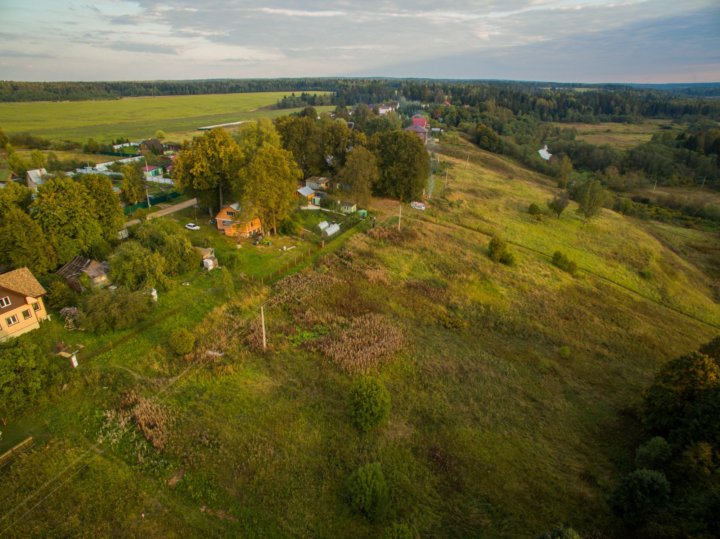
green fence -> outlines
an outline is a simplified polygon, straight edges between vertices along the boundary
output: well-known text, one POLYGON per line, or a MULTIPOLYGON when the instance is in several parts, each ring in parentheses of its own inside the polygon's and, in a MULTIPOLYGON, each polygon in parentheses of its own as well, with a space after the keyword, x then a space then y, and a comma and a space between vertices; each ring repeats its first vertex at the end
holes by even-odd
MULTIPOLYGON (((149 196, 151 206, 174 199, 182 195, 182 193, 176 191, 172 191, 172 192, 149 196)), ((129 215, 139 209, 148 207, 147 201, 144 200, 140 202, 132 205, 126 205, 123 210, 125 215, 129 215)))

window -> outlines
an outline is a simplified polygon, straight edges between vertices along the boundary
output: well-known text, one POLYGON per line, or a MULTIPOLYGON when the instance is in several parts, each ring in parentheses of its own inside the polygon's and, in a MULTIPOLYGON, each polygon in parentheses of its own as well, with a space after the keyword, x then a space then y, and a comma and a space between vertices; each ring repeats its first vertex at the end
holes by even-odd
POLYGON ((24 320, 31 318, 31 314, 29 309, 22 311, 22 315, 24 320))
POLYGON ((227 216, 233 217, 237 214, 233 211, 228 211, 226 212, 227 216))
POLYGON ((12 316, 6 318, 6 323, 8 327, 18 323, 19 321, 16 315, 12 315, 12 316))
POLYGON ((41 310, 40 309, 40 305, 39 302, 34 302, 32 305, 34 310, 37 311, 41 310))
POLYGON ((0 298, 0 308, 3 308, 11 305, 11 302, 9 296, 5 296, 5 297, 0 298))

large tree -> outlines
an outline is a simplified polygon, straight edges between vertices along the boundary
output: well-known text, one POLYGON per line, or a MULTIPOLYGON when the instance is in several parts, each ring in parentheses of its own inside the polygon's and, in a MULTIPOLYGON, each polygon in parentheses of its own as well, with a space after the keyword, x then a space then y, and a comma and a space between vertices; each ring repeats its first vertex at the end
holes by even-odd
POLYGON ((372 191, 372 186, 380 179, 376 156, 365 147, 359 146, 354 148, 348 155, 345 165, 341 170, 338 176, 339 181, 350 186, 350 194, 356 204, 365 205, 369 203, 372 191))
POLYGON ((607 198, 607 192, 599 180, 586 180, 577 190, 577 201, 579 205, 578 212, 588 219, 600 214, 603 206, 607 198))
POLYGON ((281 136, 283 147, 291 152, 305 177, 320 175, 326 166, 324 159, 322 146, 321 133, 318 122, 314 118, 306 117, 288 116, 279 118, 275 121, 277 129, 281 136))
POLYGON ((0 220, 2 220, 3 215, 12 207, 16 207, 24 210, 27 209, 32 201, 31 191, 23 185, 13 181, 7 183, 6 187, 0 190, 0 220))
POLYGON ((301 178, 302 174, 293 158, 293 154, 288 151, 266 143, 255 154, 247 166, 243 170, 242 176, 246 187, 244 201, 255 210, 260 217, 265 231, 277 231, 278 224, 290 214, 293 206, 297 182, 301 178))
POLYGON ((27 267, 36 275, 47 273, 57 265, 57 259, 54 249, 49 243, 42 229, 31 217, 16 207, 12 207, 4 211, 0 223, 0 264, 6 264, 13 268, 27 267))
POLYGON ((224 206, 224 195, 237 191, 239 171, 243 159, 242 150, 231 136, 223 128, 217 128, 206 132, 203 136, 194 138, 190 145, 179 153, 175 163, 175 183, 180 188, 189 188, 194 192, 212 191, 217 190, 219 206, 224 206))
POLYGON ((328 116, 323 116, 319 122, 320 136, 320 149, 322 157, 333 171, 339 170, 345 163, 346 159, 346 155, 351 144, 352 136, 352 132, 345 121, 334 119, 328 116))
POLYGON ((124 215, 119 198, 113 189, 112 183, 107 176, 95 174, 88 174, 80 177, 80 181, 85 187, 95 202, 95 207, 98 221, 102 229, 103 238, 109 242, 117 240, 118 231, 124 226, 125 220, 124 215))
POLYGON ((122 194, 125 201, 129 204, 136 204, 145 198, 145 185, 143 175, 140 167, 128 164, 123 166, 120 170, 123 176, 122 185, 122 194))
POLYGON ((64 263, 81 253, 86 253, 102 241, 102 228, 98 221, 95 201, 82 183, 68 177, 58 177, 50 179, 38 188, 37 196, 30 208, 30 213, 44 231, 49 243, 57 253, 59 262, 64 263))
POLYGON ((430 172, 429 156, 420 138, 412 132, 402 131, 390 131, 375 134, 371 140, 371 147, 377 158, 380 172, 380 178, 376 185, 375 190, 378 194, 395 198, 405 201, 415 199, 421 196, 430 172))
POLYGON ((124 242, 110 259, 111 277, 115 282, 132 290, 156 288, 165 288, 169 281, 165 275, 167 263, 163 256, 157 252, 153 252, 139 243, 133 240, 124 242))
POLYGON ((243 166, 246 166, 260 147, 264 144, 269 144, 277 147, 281 146, 282 142, 279 134, 271 120, 266 118, 262 118, 256 121, 248 122, 241 125, 235 135, 235 138, 243 154, 243 166))

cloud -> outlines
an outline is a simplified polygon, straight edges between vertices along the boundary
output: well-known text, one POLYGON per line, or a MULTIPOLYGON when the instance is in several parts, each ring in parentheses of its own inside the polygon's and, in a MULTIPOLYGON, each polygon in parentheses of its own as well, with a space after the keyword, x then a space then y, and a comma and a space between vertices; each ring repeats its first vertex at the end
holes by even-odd
POLYGON ((138 53, 158 54, 177 55, 177 50, 174 46, 150 43, 123 41, 109 41, 111 42, 97 43, 97 46, 119 51, 124 51, 138 53))
POLYGON ((257 8, 252 11, 272 15, 278 15, 288 17, 299 17, 320 18, 337 17, 346 16, 348 12, 340 11, 313 11, 290 9, 261 7, 263 8, 257 8))

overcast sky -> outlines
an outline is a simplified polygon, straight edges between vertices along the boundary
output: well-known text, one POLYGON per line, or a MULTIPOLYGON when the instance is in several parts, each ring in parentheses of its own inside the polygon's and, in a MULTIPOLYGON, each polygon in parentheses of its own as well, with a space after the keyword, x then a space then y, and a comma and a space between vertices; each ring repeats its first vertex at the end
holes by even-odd
POLYGON ((595 82, 720 82, 720 0, 463 0, 444 2, 420 0, 367 0, 324 2, 316 0, 134 0, 97 0, 91 3, 69 0, 0 0, 0 80, 125 80, 333 76, 373 76, 469 78, 595 82))

